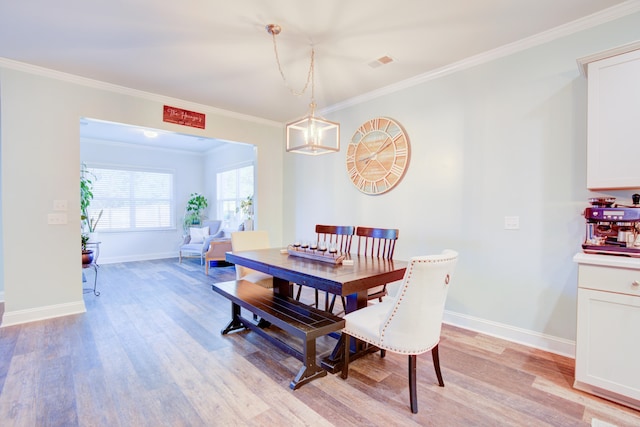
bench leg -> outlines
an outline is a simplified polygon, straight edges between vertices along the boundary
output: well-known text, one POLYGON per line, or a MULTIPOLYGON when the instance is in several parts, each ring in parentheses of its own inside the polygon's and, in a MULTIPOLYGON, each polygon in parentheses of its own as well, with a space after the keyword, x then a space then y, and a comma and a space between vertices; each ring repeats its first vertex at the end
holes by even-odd
POLYGON ((304 366, 299 371, 295 378, 290 382, 290 388, 294 390, 311 381, 314 379, 322 377, 327 375, 327 372, 316 364, 316 344, 315 339, 308 339, 304 346, 303 359, 304 366))
POLYGON ((228 325, 222 330, 221 329, 221 334, 224 335, 235 330, 242 329, 246 328, 242 322, 241 323, 240 317, 241 307, 233 302, 232 305, 232 319, 228 325))

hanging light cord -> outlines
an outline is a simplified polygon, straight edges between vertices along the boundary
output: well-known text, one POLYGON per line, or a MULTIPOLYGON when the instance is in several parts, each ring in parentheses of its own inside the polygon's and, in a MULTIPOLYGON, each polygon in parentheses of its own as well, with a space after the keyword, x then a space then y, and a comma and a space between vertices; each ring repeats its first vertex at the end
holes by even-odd
POLYGON ((279 71, 282 78, 286 86, 292 94, 299 97, 303 95, 306 91, 311 81, 311 104, 315 107, 314 74, 314 65, 315 51, 313 45, 311 47, 311 56, 309 69, 306 82, 304 86, 301 91, 297 91, 292 88, 289 84, 283 72, 278 53, 276 41, 276 36, 280 31, 273 31, 267 25, 267 30, 272 36, 273 43, 275 56, 279 71))

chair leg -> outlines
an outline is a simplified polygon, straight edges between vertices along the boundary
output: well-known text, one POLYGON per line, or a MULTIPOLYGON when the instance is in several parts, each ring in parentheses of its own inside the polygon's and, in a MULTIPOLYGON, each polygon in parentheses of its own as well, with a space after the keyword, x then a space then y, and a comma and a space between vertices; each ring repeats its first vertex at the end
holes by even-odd
POLYGON ((342 333, 343 343, 342 342, 343 349, 343 364, 341 376, 342 379, 347 379, 348 375, 349 354, 350 352, 350 337, 348 334, 342 333))
POLYGON ((410 404, 412 413, 418 413, 417 393, 416 386, 416 355, 409 355, 408 358, 409 389, 410 393, 410 404))
POLYGON ((384 349, 380 349, 380 353, 382 359, 383 358, 386 356, 386 350, 384 349))
POLYGON ((439 357, 438 346, 437 344, 432 350, 432 357, 435 370, 439 385, 439 386, 444 387, 444 383, 442 377, 439 361, 439 357))

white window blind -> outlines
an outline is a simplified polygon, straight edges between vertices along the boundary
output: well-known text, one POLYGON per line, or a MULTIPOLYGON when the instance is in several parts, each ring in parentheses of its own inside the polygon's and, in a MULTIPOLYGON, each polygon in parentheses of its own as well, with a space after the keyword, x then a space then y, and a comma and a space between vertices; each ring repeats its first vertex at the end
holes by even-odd
POLYGON ((173 185, 174 177, 172 173, 142 170, 94 168, 90 167, 88 171, 94 176, 93 183, 93 193, 94 197, 89 210, 90 217, 95 218, 103 211, 101 218, 96 227, 96 231, 124 231, 168 229, 173 228, 175 223, 175 205, 173 195, 173 185))

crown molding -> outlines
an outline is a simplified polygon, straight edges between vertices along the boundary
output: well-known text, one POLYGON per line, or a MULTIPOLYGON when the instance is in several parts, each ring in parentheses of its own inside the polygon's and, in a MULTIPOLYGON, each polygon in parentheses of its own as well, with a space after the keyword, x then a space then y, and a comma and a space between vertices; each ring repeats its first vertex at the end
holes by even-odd
POLYGON ((555 40, 617 19, 640 11, 640 0, 630 0, 602 11, 526 38, 459 61, 437 69, 367 93, 324 108, 318 114, 326 114, 350 107, 433 80, 485 63, 555 40))
POLYGON ((282 123, 275 121, 239 113, 189 101, 184 100, 139 90, 126 87, 67 73, 54 70, 2 57, 0 57, 0 67, 4 67, 10 69, 79 85, 149 100, 167 105, 178 105, 182 108, 214 114, 236 119, 263 124, 269 126, 282 127, 282 123))
POLYGON ((582 76, 584 77, 588 77, 588 64, 592 62, 611 57, 630 52, 636 50, 640 50, 640 40, 632 43, 627 44, 590 55, 583 57, 577 59, 576 61, 582 76))

